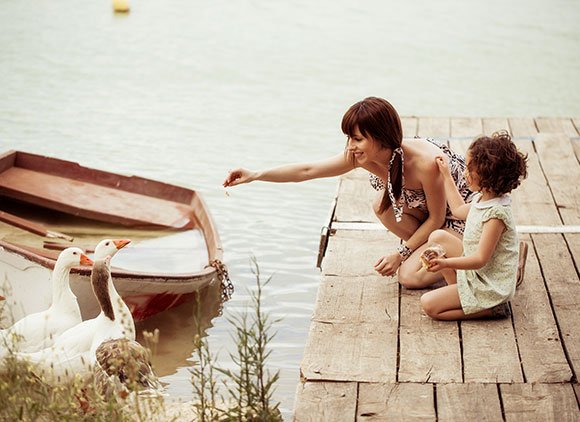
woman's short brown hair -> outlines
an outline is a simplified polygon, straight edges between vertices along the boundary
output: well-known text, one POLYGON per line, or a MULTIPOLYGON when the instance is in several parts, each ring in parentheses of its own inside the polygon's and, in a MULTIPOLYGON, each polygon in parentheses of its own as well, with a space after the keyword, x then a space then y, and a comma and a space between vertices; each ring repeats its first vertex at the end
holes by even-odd
POLYGON ((479 184, 480 188, 489 190, 497 195, 502 195, 510 192, 519 186, 522 180, 527 177, 527 154, 522 154, 516 147, 507 131, 503 130, 498 132, 493 133, 491 137, 485 136, 481 136, 475 139, 471 144, 468 150, 470 158, 468 165, 468 170, 476 173, 479 179, 479 184))

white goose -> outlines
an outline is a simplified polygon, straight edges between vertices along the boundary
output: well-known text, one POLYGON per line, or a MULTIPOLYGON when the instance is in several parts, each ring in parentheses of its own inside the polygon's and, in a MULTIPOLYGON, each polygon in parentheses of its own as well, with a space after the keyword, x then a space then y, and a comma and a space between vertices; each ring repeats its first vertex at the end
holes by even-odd
MULTIPOLYGON (((68 330, 56 340, 53 346, 35 353, 25 354, 19 353, 18 357, 29 360, 33 365, 33 371, 51 385, 73 379, 78 376, 85 378, 93 372, 96 361, 96 350, 105 340, 125 338, 130 339, 131 333, 127 331, 122 320, 124 310, 122 304, 124 303, 114 287, 110 272, 110 255, 103 260, 95 260, 91 276, 91 283, 101 311, 97 317, 85 321, 68 330)), ((134 336, 134 325, 132 332, 134 336)))
POLYGON ((10 327, 0 331, 0 359, 6 356, 10 351, 33 352, 43 349, 52 345, 57 337, 70 328, 80 323, 82 319, 77 299, 70 287, 69 278, 71 268, 80 265, 87 266, 93 263, 79 248, 71 247, 60 252, 51 276, 52 300, 50 307, 46 310, 28 315, 18 321, 10 327))

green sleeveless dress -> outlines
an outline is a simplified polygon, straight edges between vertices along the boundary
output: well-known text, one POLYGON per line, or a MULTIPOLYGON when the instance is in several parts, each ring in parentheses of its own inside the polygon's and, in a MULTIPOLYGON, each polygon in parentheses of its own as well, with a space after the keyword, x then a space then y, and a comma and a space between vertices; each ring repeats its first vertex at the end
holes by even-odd
POLYGON ((464 250, 463 255, 468 256, 474 253, 478 247, 484 223, 492 219, 499 219, 504 223, 506 228, 499 240, 495 250, 489 262, 482 268, 475 270, 457 270, 457 284, 461 305, 465 314, 472 314, 495 306, 508 301, 514 296, 516 283, 519 247, 515 224, 511 209, 511 197, 507 195, 486 201, 481 201, 481 194, 477 194, 473 199, 471 208, 467 217, 463 241, 464 250))

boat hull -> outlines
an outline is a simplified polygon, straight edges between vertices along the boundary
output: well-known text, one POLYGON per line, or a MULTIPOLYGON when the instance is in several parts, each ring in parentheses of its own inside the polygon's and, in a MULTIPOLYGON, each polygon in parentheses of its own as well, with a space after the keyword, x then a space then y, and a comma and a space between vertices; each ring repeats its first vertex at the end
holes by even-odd
MULTIPOLYGON (((193 275, 179 275, 175 277, 145 274, 132 274, 121 271, 112 271, 115 287, 131 311, 135 321, 139 321, 193 299, 196 292, 212 283, 220 283, 215 270, 209 267, 208 271, 193 275)), ((31 258, 17 249, 10 250, 5 243, 0 250, 0 295, 5 297, 0 327, 5 327, 31 313, 43 311, 50 306, 52 296, 50 281, 52 270, 50 266, 31 258)), ((90 269, 74 268, 70 275, 70 286, 78 301, 83 319, 91 318, 99 314, 99 307, 92 290, 90 279, 90 269)))

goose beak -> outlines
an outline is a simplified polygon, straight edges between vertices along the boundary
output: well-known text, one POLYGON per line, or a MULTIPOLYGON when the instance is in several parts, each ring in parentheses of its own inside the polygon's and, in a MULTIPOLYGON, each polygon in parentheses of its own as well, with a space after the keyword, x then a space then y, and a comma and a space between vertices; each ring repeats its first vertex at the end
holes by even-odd
POLYGON ((80 265, 85 266, 91 266, 93 265, 93 261, 85 255, 83 254, 81 254, 80 261, 80 265))
POLYGON ((5 297, 1 295, 0 296, 0 301, 6 300, 5 299, 5 297))
POLYGON ((118 250, 124 247, 130 243, 132 241, 129 239, 119 239, 117 240, 113 240, 113 242, 117 248, 118 250))

